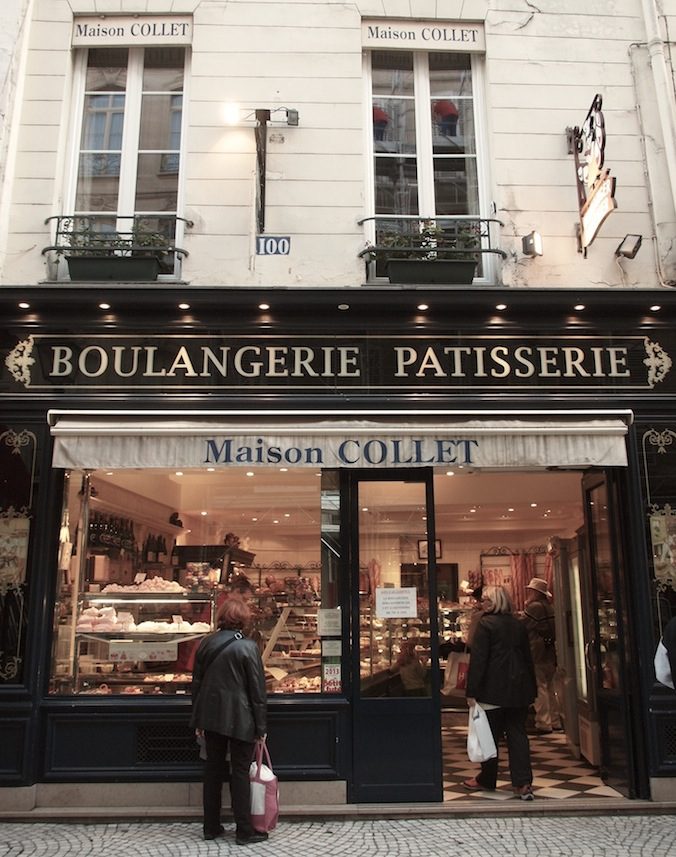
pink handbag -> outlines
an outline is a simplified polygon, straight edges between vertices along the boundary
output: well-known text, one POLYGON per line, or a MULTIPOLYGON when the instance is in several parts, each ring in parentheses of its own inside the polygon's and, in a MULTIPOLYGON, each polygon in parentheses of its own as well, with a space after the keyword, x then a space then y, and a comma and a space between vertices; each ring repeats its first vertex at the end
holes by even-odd
POLYGON ((270 757, 264 737, 256 742, 254 759, 251 764, 249 773, 251 797, 251 822, 254 829, 260 832, 269 832, 276 827, 279 814, 279 803, 278 780, 272 770, 270 757))

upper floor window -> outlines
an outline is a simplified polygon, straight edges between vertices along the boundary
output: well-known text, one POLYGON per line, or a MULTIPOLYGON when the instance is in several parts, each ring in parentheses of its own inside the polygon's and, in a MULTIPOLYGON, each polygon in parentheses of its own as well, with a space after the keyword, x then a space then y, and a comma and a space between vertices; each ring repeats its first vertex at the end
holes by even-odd
POLYGON ((126 232, 133 227, 130 218, 142 216, 144 229, 163 236, 172 244, 176 242, 176 217, 178 213, 183 96, 186 58, 184 47, 148 47, 142 48, 89 48, 78 57, 83 84, 81 120, 78 136, 77 160, 73 170, 73 211, 77 218, 110 213, 110 217, 96 217, 98 230, 126 232))
POLYGON ((371 55, 375 214, 404 215, 479 215, 479 200, 474 99, 471 60, 468 54, 391 51, 374 51, 371 55))
MULTIPOLYGON (((490 247, 490 224, 486 217, 485 193, 482 188, 481 150, 478 127, 481 110, 477 103, 481 87, 477 85, 480 63, 479 56, 461 52, 386 50, 375 49, 368 54, 367 73, 371 95, 372 154, 370 204, 370 240, 380 245, 389 229, 407 234, 437 217, 437 227, 452 236, 462 229, 476 231, 484 248, 490 247)), ((490 257, 481 255, 475 277, 489 277, 490 257)), ((375 275, 383 275, 379 265, 375 275)))

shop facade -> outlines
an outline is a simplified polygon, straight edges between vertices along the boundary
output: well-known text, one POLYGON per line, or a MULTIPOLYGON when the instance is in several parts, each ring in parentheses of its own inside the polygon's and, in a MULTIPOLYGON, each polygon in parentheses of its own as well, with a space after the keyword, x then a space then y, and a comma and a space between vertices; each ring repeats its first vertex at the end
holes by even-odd
MULTIPOLYGON (((665 799, 673 777, 673 698, 655 682, 652 660, 659 623, 672 608, 670 470, 673 333, 646 313, 643 293, 615 314, 608 328, 608 293, 590 293, 584 321, 566 322, 570 309, 566 293, 521 294, 507 324, 494 316, 497 293, 486 290, 460 313, 451 292, 435 294, 436 320, 420 319, 406 292, 361 290, 343 311, 344 293, 279 294, 264 322, 237 290, 194 293, 192 320, 168 323, 160 333, 149 320, 167 311, 167 297, 120 291, 115 321, 103 326, 95 313, 82 312, 76 330, 68 317, 79 292, 44 290, 30 326, 15 310, 19 292, 2 294, 7 327, 2 340, 4 527, 2 706, 4 784, 32 792, 80 783, 163 783, 166 790, 199 780, 199 759, 187 725, 189 714, 189 644, 209 629, 218 594, 245 580, 243 592, 257 604, 262 648, 268 669, 271 745, 280 777, 295 795, 320 794, 326 803, 441 800, 439 646, 448 635, 444 610, 460 606, 458 587, 487 548, 530 538, 516 515, 478 537, 459 518, 460 504, 445 498, 451 474, 481 486, 475 513, 492 503, 502 479, 545 479, 552 494, 577 492, 577 513, 559 518, 551 508, 531 533, 548 548, 531 570, 550 575, 560 605, 560 657, 572 685, 565 712, 567 739, 627 797, 665 799), (413 699, 392 682, 397 651, 413 637, 430 664, 427 692, 413 699), (279 534, 277 513, 292 518, 286 535, 279 534), (377 310, 386 293, 391 309, 386 320, 377 310), (238 541, 224 563, 228 532, 238 541)), ((513 586, 515 573, 498 550, 482 572, 513 586)), ((524 501, 514 480, 512 507, 524 501)))

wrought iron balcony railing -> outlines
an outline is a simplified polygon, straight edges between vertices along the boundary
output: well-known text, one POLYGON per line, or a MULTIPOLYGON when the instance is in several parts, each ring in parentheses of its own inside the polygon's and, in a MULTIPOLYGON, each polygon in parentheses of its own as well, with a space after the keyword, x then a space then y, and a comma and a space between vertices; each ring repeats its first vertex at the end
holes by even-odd
POLYGON ((493 254, 506 258, 506 252, 494 245, 493 234, 496 228, 503 225, 499 220, 491 218, 439 216, 432 218, 423 218, 415 216, 376 216, 362 219, 359 224, 374 223, 375 240, 362 249, 358 255, 367 262, 367 279, 387 276, 391 262, 405 260, 421 263, 452 261, 475 262, 475 275, 483 276, 482 255, 493 254))
MULTIPOLYGON (((42 253, 57 260, 63 256, 68 262, 70 267, 71 260, 108 260, 113 263, 126 259, 155 259, 158 274, 175 274, 177 262, 189 255, 188 251, 175 244, 177 222, 182 221, 191 227, 191 222, 173 215, 156 214, 119 216, 109 213, 96 214, 52 216, 45 221, 53 230, 51 244, 43 248, 42 253)), ((117 278, 105 275, 105 279, 117 278)), ((74 271, 71 266, 71 279, 74 271)))

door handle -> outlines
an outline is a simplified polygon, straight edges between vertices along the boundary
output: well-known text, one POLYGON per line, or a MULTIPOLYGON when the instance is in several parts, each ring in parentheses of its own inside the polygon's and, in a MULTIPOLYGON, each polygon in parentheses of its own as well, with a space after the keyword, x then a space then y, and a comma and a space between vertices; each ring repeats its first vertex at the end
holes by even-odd
POLYGON ((590 672, 594 671, 595 667, 593 665, 591 661, 590 652, 592 647, 595 643, 595 639, 593 638, 585 643, 584 652, 585 662, 587 667, 590 672))

